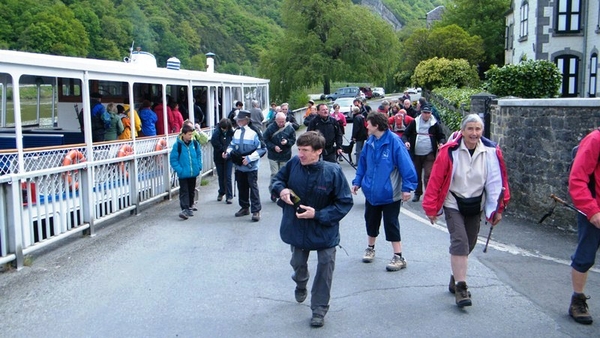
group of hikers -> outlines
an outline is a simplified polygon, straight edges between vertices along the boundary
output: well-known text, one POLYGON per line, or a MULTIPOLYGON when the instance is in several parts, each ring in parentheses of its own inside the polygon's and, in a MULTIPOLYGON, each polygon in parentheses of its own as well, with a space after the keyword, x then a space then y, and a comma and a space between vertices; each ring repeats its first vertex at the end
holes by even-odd
MULTIPOLYGON (((448 138, 439 127, 439 118, 434 116, 432 106, 422 101, 411 120, 402 120, 399 130, 396 114, 407 115, 407 109, 381 106, 375 111, 368 112, 358 99, 353 128, 365 128, 367 134, 356 154, 356 174, 350 182, 338 164, 343 136, 339 120, 332 116, 326 104, 318 104, 310 114, 316 114, 308 124, 306 131, 296 136, 299 126, 291 112, 276 111, 260 126, 253 125, 251 112, 243 109, 243 104, 215 127, 211 140, 219 183, 217 200, 233 204, 231 172, 234 167, 240 208, 235 217, 251 216, 252 222, 260 221, 261 203, 258 186, 258 170, 261 156, 268 154, 271 172, 269 187, 270 197, 282 210, 280 238, 291 247, 295 301, 303 303, 308 295, 308 260, 310 251, 317 251, 318 262, 311 290, 311 326, 322 327, 329 305, 336 250, 340 240, 339 223, 353 207, 353 195, 361 189, 365 197, 364 218, 368 244, 361 261, 373 263, 376 252, 375 247, 382 220, 386 241, 391 243, 392 257, 386 267, 386 271, 398 271, 408 267, 403 252, 398 216, 403 202, 422 200, 422 207, 427 218, 434 224, 443 214, 450 238, 449 250, 451 271, 448 291, 454 294, 456 306, 461 307, 472 306, 471 292, 467 284, 468 258, 476 245, 482 216, 493 226, 498 224, 510 199, 507 171, 502 152, 497 144, 483 136, 484 123, 478 114, 464 116, 459 129, 448 138), (291 156, 294 144, 297 148, 297 155, 291 156)), ((588 216, 578 216, 579 243, 572 262, 573 297, 568 312, 579 323, 592 324, 586 301, 589 297, 583 294, 587 273, 593 264, 600 242, 600 187, 592 180, 600 178, 600 132, 593 132, 582 141, 570 175, 569 188, 574 204, 588 216)), ((193 126, 184 127, 170 155, 171 163, 180 180, 181 218, 186 219, 193 215, 195 178, 201 170, 201 146, 195 142, 193 126)))

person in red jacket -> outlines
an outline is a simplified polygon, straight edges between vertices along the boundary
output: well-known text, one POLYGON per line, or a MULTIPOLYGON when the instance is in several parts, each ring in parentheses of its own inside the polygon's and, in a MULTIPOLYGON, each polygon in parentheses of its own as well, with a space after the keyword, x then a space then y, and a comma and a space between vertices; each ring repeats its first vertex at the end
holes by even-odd
POLYGON ((466 278, 469 255, 475 247, 480 227, 481 210, 485 212, 486 219, 494 226, 502 220, 502 213, 510 197, 505 163, 500 148, 493 142, 483 137, 483 120, 476 114, 470 114, 461 122, 461 134, 455 139, 442 146, 435 161, 422 205, 425 212, 432 224, 436 222, 437 218, 443 211, 450 236, 450 249, 452 274, 450 279, 449 292, 454 293, 457 307, 472 306, 470 293, 467 289, 466 278))
POLYGON ((578 245, 572 257, 571 272, 573 293, 568 313, 576 322, 584 324, 592 324, 593 320, 589 312, 586 301, 589 297, 583 294, 589 269, 594 265, 596 254, 600 245, 600 137, 600 131, 596 130, 588 135, 581 141, 570 172, 569 181, 569 193, 575 207, 585 215, 579 214, 577 219, 578 229, 578 245))

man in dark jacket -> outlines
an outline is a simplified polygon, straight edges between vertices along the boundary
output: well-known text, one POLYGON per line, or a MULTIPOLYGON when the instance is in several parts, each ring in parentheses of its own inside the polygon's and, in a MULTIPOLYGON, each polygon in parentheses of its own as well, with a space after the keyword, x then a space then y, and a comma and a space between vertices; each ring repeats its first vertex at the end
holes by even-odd
POLYGON ((409 125, 403 134, 402 138, 412 158, 418 177, 418 185, 414 195, 413 202, 418 202, 426 187, 430 177, 434 161, 439 147, 446 142, 446 137, 440 124, 432 115, 432 108, 427 105, 422 107, 421 112, 409 125), (424 187, 423 184, 423 171, 424 173, 424 187))
POLYGON ((311 250, 316 250, 318 255, 318 264, 311 291, 311 307, 312 313, 311 326, 319 327, 324 325, 324 317, 328 310, 335 259, 336 247, 340 242, 339 223, 352 208, 353 202, 347 179, 339 166, 319 159, 325 144, 325 138, 316 131, 309 131, 299 136, 297 141, 298 155, 294 157, 277 173, 272 183, 272 194, 281 197, 277 204, 284 209, 280 229, 280 236, 284 242, 291 245, 292 255, 290 263, 294 271, 292 278, 296 282, 295 300, 300 303, 306 299, 309 275, 307 262, 311 250))
POLYGON ((228 118, 223 118, 213 132, 211 139, 211 143, 213 147, 213 157, 219 182, 219 187, 217 201, 221 201, 225 195, 227 204, 232 204, 233 193, 232 184, 232 179, 231 175, 233 166, 232 160, 223 158, 223 154, 227 149, 232 139, 234 132, 231 123, 228 118))
MULTIPOLYGON (((263 135, 264 141, 267 148, 267 155, 270 163, 271 177, 271 182, 282 166, 290 160, 292 153, 292 147, 295 143, 296 139, 296 133, 290 122, 286 122, 286 114, 280 112, 276 114, 275 121, 276 122, 269 125, 263 135)), ((277 195, 271 195, 271 199, 274 203, 277 199, 277 195)), ((270 191, 271 186, 269 186, 270 191)))
POLYGON ((323 159, 326 161, 336 163, 337 156, 342 154, 342 133, 338 122, 333 117, 329 115, 329 110, 326 104, 319 104, 317 107, 317 115, 308 125, 307 131, 319 130, 325 138, 325 146, 323 150, 323 159))

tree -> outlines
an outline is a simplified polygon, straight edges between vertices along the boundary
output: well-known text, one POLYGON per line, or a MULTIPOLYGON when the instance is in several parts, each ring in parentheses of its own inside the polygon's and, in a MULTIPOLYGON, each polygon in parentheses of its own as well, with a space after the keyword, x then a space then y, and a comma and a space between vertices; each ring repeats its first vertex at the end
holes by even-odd
POLYGON ((451 5, 447 6, 441 21, 438 25, 445 26, 455 24, 461 27, 472 36, 480 36, 483 40, 485 56, 482 66, 484 71, 492 64, 496 64, 500 65, 504 64, 504 45, 505 23, 505 14, 510 8, 511 4, 511 0, 453 0, 451 5))
POLYGON ((291 92, 295 89, 319 83, 323 83, 324 93, 330 93, 330 81, 360 81, 369 80, 384 83, 397 60, 398 41, 391 27, 362 8, 354 5, 348 0, 332 0, 328 1, 314 0, 284 0, 282 8, 282 17, 287 26, 281 39, 276 45, 261 54, 259 73, 271 79, 271 91, 275 97, 281 99, 288 98, 291 92))
POLYGON ((417 66, 411 79, 414 86, 418 86, 432 90, 441 87, 454 87, 458 88, 465 87, 477 87, 479 83, 479 78, 475 66, 471 66, 465 59, 455 59, 451 60, 444 58, 435 58, 423 61, 417 66))

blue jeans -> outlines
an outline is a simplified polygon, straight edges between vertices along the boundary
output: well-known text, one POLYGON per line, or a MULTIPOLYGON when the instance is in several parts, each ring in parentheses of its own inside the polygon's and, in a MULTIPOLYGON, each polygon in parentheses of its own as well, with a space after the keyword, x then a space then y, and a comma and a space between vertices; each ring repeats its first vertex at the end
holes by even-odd
POLYGON ((590 223, 586 217, 580 214, 577 215, 578 233, 578 244, 574 254, 573 253, 571 267, 581 273, 585 273, 594 265, 597 251, 600 246, 600 230, 590 223))

